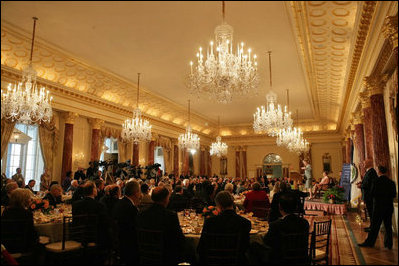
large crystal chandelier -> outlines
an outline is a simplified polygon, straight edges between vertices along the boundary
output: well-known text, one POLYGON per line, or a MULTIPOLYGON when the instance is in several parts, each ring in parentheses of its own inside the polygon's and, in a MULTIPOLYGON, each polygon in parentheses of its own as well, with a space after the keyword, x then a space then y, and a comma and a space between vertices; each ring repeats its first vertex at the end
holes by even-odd
POLYGON ((246 95, 250 93, 257 93, 258 81, 256 55, 251 55, 251 48, 244 52, 244 43, 238 44, 236 53, 233 52, 233 28, 225 22, 225 4, 223 0, 222 8, 223 20, 222 24, 215 28, 215 44, 212 40, 207 51, 207 57, 205 60, 201 46, 197 54, 197 64, 194 66, 193 62, 190 62, 191 68, 187 86, 189 87, 190 93, 195 94, 199 97, 200 95, 205 94, 211 99, 224 104, 232 102, 233 97, 246 95))
POLYGON ((291 113, 287 111, 287 106, 282 107, 278 104, 277 106, 277 95, 273 92, 272 87, 272 82, 271 59, 271 51, 268 51, 269 57, 270 81, 270 92, 266 95, 267 103, 266 107, 264 106, 258 107, 256 112, 253 115, 254 119, 253 126, 255 133, 265 133, 271 136, 277 136, 280 129, 289 128, 292 124, 291 113))
POLYGON ((42 87, 39 89, 36 82, 37 76, 37 72, 33 69, 32 62, 33 51, 35 34, 36 22, 39 18, 33 17, 33 32, 31 46, 29 65, 23 70, 22 79, 18 84, 11 85, 10 83, 6 91, 1 90, 1 119, 10 119, 19 123, 29 124, 45 122, 50 122, 52 115, 52 109, 51 105, 52 99, 49 95, 49 91, 42 87))
POLYGON ((184 149, 189 150, 193 155, 196 151, 196 150, 200 148, 200 139, 197 134, 193 133, 191 128, 190 121, 190 99, 188 102, 188 123, 187 125, 185 134, 181 134, 178 138, 178 144, 180 149, 184 149))
POLYGON ((218 157, 224 156, 227 155, 228 146, 226 143, 222 142, 221 143, 220 128, 220 118, 218 118, 218 135, 216 138, 216 142, 214 142, 211 144, 210 151, 210 156, 215 155, 218 157))
POLYGON ((145 141, 147 142, 151 140, 151 126, 148 120, 144 119, 141 115, 141 111, 138 104, 139 102, 140 75, 138 72, 138 76, 137 99, 137 103, 136 108, 133 112, 133 116, 132 119, 126 119, 122 126, 123 128, 121 133, 122 139, 129 142, 133 141, 136 144, 141 141, 145 141))

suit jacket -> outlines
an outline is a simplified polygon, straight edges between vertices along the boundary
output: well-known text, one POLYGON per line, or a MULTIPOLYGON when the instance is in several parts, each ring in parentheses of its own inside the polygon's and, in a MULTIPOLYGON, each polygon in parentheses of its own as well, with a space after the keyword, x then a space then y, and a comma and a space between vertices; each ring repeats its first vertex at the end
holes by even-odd
POLYGON ((138 213, 138 208, 126 197, 121 198, 123 199, 118 200, 113 209, 113 217, 115 220, 118 232, 119 243, 122 257, 126 262, 131 261, 138 261, 138 249, 136 227, 136 221, 138 213))
POLYGON ((62 201, 61 196, 56 198, 57 197, 54 197, 51 193, 47 193, 43 199, 44 200, 48 200, 50 205, 56 207, 56 205, 62 203, 62 201))
POLYGON ((110 240, 111 232, 110 221, 108 215, 107 215, 105 206, 94 199, 89 197, 86 197, 81 200, 72 203, 72 213, 74 224, 78 226, 82 225, 87 226, 88 230, 93 234, 88 238, 91 238, 87 241, 91 242, 95 241, 98 245, 103 246, 111 244, 109 240, 110 240), (89 221, 74 218, 78 215, 89 215, 89 221))
POLYGON ((183 195, 174 193, 170 198, 170 202, 169 203, 168 208, 177 212, 182 211, 187 208, 188 208, 188 199, 183 195))
POLYGON ((158 204, 154 203, 149 207, 138 214, 137 219, 137 228, 140 228, 150 230, 162 231, 164 240, 163 247, 164 245, 164 255, 163 260, 164 264, 172 264, 176 265, 179 261, 180 262, 183 256, 183 251, 185 244, 185 238, 180 226, 178 218, 176 212, 169 210, 162 206, 158 204))
POLYGON ((254 201, 264 201, 266 202, 265 207, 270 207, 270 202, 268 197, 265 191, 261 190, 259 191, 251 191, 247 193, 245 198, 244 203, 245 211, 248 212, 252 212, 253 204, 254 201))
POLYGON ((393 212, 393 201, 396 196, 396 186, 394 182, 386 176, 382 176, 378 177, 375 181, 372 188, 371 195, 373 199, 374 212, 377 212, 387 210, 392 210, 393 212))
MULTIPOLYGON (((263 240, 265 244, 271 248, 271 259, 270 257, 272 263, 281 264, 285 262, 281 261, 282 253, 282 244, 281 240, 282 238, 282 234, 297 233, 304 233, 304 238, 302 243, 299 243, 300 246, 308 247, 309 229, 309 225, 308 221, 293 214, 289 214, 283 218, 270 223, 269 225, 269 229, 263 240)), ((306 255, 307 253, 307 247, 306 249, 306 255)))
POLYGON ((119 200, 118 198, 112 197, 108 195, 105 195, 98 201, 106 207, 106 211, 107 211, 109 217, 112 217, 113 215, 113 210, 115 206, 119 200))
POLYGON ((2 221, 12 220, 12 223, 2 223, 1 229, 2 233, 2 242, 10 253, 25 252, 31 250, 36 243, 38 239, 38 235, 34 228, 33 220, 33 216, 31 212, 22 208, 6 208, 3 213, 1 220, 2 221), (22 233, 24 225, 26 229, 26 235, 22 238, 25 240, 17 239, 8 239, 8 236, 4 240, 5 234, 10 235, 16 236, 22 233))
MULTIPOLYGON (((238 233, 240 236, 239 251, 240 249, 240 262, 243 263, 245 262, 245 252, 249 246, 249 233, 251 229, 251 222, 245 218, 239 215, 233 210, 225 210, 217 216, 211 217, 205 220, 202 232, 203 233, 218 234, 216 233, 227 234, 233 234, 238 233)), ((207 240, 204 236, 202 233, 198 247, 198 251, 200 258, 200 264, 203 264, 207 261, 204 261, 206 252, 206 249, 208 245, 207 240)))
POLYGON ((372 196, 371 192, 373 188, 374 183, 378 176, 374 168, 370 168, 365 174, 363 179, 362 182, 361 187, 362 193, 362 197, 364 201, 370 201, 372 200, 372 196))

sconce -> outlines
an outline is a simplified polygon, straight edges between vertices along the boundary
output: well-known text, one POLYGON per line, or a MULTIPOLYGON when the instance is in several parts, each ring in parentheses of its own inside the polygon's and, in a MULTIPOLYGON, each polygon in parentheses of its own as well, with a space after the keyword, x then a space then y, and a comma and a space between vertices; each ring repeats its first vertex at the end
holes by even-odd
POLYGON ((83 165, 85 156, 83 153, 84 152, 79 152, 81 153, 76 153, 74 156, 74 163, 76 166, 80 166, 83 165))
POLYGON ((13 139, 14 137, 15 142, 18 142, 19 136, 20 138, 20 133, 18 132, 14 132, 13 139))

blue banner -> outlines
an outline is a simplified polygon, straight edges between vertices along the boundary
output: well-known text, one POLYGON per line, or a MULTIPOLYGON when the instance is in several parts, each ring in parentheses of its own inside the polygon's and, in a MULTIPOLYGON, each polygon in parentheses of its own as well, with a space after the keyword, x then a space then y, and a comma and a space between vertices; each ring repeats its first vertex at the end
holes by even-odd
POLYGON ((340 186, 342 186, 344 188, 345 192, 345 199, 349 201, 350 201, 351 195, 351 164, 348 164, 344 163, 342 169, 342 175, 340 181, 340 186))

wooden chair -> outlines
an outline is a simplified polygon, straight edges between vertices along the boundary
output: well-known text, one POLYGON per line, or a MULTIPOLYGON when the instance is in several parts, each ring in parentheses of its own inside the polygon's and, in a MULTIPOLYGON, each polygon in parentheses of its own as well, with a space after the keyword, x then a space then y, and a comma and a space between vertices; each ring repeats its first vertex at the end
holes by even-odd
POLYGON ((292 233, 282 234, 281 243, 281 247, 282 253, 281 260, 282 264, 289 265, 310 265, 310 260, 308 244, 309 235, 308 231, 303 233, 292 233))
POLYGON ((158 265, 163 264, 164 260, 164 237, 162 231, 149 230, 138 228, 137 233, 139 250, 140 264, 143 265, 158 265))
POLYGON ((262 201, 256 200, 257 201, 253 201, 252 210, 254 214, 253 216, 263 219, 268 220, 270 209, 270 204, 267 203, 267 201, 263 200, 262 201))
POLYGON ((313 231, 311 236, 310 253, 312 264, 316 264, 319 262, 324 260, 326 264, 328 264, 329 258, 329 248, 331 229, 331 225, 332 221, 331 219, 327 221, 323 221, 319 222, 315 221, 313 227, 313 231))
POLYGON ((240 265, 240 234, 213 234, 204 232, 202 235, 205 245, 204 252, 200 256, 200 263, 207 265, 240 265))
POLYGON ((316 189, 315 194, 315 198, 321 198, 325 191, 327 191, 329 189, 329 185, 327 184, 325 185, 321 185, 323 186, 319 189, 316 188, 315 191, 316 189))
POLYGON ((303 218, 303 217, 305 213, 304 207, 305 199, 307 197, 299 197, 299 200, 297 208, 294 212, 294 214, 302 218, 303 218))

